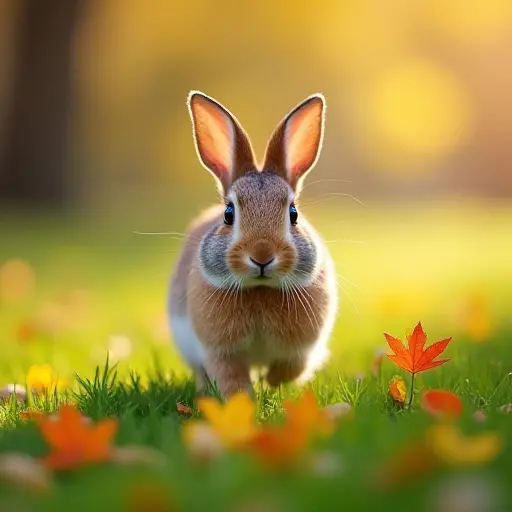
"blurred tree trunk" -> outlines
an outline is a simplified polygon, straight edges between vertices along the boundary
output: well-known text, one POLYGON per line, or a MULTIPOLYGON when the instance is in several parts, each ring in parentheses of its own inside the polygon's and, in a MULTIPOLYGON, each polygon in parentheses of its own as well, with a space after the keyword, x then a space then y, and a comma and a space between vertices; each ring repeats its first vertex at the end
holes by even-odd
POLYGON ((63 206, 66 198, 66 154, 68 146, 69 120, 72 93, 71 46, 75 27, 79 17, 79 7, 83 0, 25 0, 18 33, 17 52, 15 59, 15 72, 0 167, 0 197, 14 204, 31 204, 41 206, 63 206))

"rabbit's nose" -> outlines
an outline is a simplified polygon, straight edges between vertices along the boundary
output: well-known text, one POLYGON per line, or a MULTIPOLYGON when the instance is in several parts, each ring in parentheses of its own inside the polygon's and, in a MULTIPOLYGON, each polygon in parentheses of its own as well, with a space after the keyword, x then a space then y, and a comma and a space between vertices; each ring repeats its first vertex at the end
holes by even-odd
POLYGON ((259 266, 263 268, 272 262, 274 258, 274 251, 272 245, 268 242, 264 240, 259 240, 253 245, 250 256, 251 261, 259 266))
POLYGON ((270 260, 265 263, 260 263, 262 262, 257 261, 251 257, 250 258, 251 262, 260 267, 262 271, 263 271, 265 267, 269 265, 273 262, 275 258, 271 258, 270 260))

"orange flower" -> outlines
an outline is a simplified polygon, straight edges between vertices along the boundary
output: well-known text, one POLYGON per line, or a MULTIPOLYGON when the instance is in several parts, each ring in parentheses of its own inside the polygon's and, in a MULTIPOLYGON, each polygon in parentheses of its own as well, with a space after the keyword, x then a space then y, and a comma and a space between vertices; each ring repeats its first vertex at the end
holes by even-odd
POLYGON ((461 399, 456 394, 443 390, 428 390, 423 393, 421 401, 421 406, 424 411, 439 418, 454 417, 458 417, 462 412, 463 405, 461 399))
POLYGON ((450 360, 448 359, 434 361, 434 359, 442 353, 450 342, 452 338, 448 338, 437 342, 425 349, 426 339, 426 334, 419 322, 411 335, 407 335, 408 347, 407 349, 399 339, 384 333, 384 335, 394 354, 388 356, 397 366, 414 375, 414 374, 434 368, 450 360))
POLYGON ((111 444, 118 427, 118 421, 114 419, 105 419, 97 424, 93 424, 71 405, 62 405, 55 417, 42 416, 35 418, 43 436, 53 450, 44 460, 45 465, 56 470, 67 470, 93 463, 109 460, 113 452, 111 444))
POLYGON ((406 397, 406 386, 404 380, 398 376, 394 376, 389 383, 388 390, 391 397, 397 402, 401 404, 404 404, 406 397))

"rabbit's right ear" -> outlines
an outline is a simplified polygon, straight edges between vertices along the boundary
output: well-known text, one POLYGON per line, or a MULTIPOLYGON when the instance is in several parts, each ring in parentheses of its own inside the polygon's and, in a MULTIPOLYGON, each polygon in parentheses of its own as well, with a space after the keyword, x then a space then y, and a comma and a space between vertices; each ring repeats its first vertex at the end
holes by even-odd
POLYGON ((234 115, 219 103, 203 93, 193 90, 188 96, 188 104, 193 126, 194 139, 198 155, 203 165, 216 176, 222 186, 225 195, 235 179, 249 170, 254 170, 256 166, 252 147, 246 134, 234 115))

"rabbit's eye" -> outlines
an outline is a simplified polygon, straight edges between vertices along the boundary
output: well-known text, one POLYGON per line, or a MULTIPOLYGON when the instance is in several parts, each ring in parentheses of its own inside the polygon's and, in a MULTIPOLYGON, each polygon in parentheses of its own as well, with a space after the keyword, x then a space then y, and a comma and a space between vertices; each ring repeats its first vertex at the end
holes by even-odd
POLYGON ((232 225, 234 221, 234 206, 231 202, 226 205, 226 208, 224 214, 224 223, 227 225, 232 225))
POLYGON ((291 225, 296 225, 298 217, 298 213, 296 208, 294 204, 292 203, 289 207, 289 212, 291 225))

